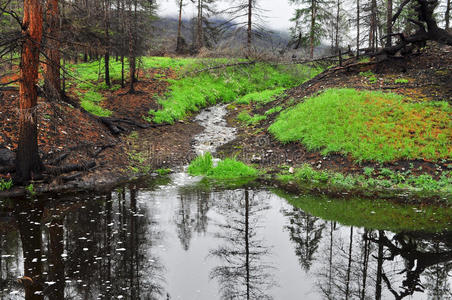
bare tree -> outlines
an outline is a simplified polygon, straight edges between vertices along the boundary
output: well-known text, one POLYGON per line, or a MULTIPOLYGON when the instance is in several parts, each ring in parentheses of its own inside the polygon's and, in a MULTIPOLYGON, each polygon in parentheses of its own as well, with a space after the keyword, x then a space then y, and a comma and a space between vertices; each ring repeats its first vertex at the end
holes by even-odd
POLYGON ((43 166, 38 152, 37 133, 37 98, 38 98, 36 86, 38 82, 39 60, 40 50, 43 32, 43 23, 42 6, 40 0, 24 0, 22 28, 23 40, 21 57, 19 91, 19 139, 17 151, 15 183, 24 183, 38 176, 43 171, 43 166))

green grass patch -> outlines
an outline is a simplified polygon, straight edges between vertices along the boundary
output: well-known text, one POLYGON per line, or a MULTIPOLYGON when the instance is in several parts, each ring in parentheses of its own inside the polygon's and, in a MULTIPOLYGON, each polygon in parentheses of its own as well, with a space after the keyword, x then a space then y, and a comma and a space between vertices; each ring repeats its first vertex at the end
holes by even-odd
POLYGON ((376 83, 378 80, 377 76, 373 72, 369 70, 369 71, 364 72, 360 72, 359 75, 367 78, 370 83, 376 83))
POLYGON ((218 162, 218 164, 214 167, 212 156, 210 153, 206 153, 206 154, 199 156, 191 162, 188 169, 188 173, 193 176, 204 176, 209 179, 220 180, 233 180, 247 178, 255 178, 260 172, 254 168, 234 159, 228 158, 224 160, 218 162))
POLYGON ((237 119, 238 120, 246 124, 247 125, 255 125, 262 121, 266 119, 267 117, 266 115, 262 115, 256 114, 252 116, 250 115, 248 111, 242 111, 242 112, 238 114, 237 119))
POLYGON ((285 88, 275 88, 277 89, 270 90, 266 90, 257 92, 253 92, 241 97, 235 101, 238 104, 248 104, 255 103, 264 104, 268 103, 272 101, 277 97, 284 93, 285 88))
POLYGON ((169 174, 173 171, 170 169, 158 169, 154 171, 156 173, 161 176, 164 176, 169 174))
POLYGON ((319 95, 310 98, 294 107, 282 112, 275 122, 269 127, 269 131, 280 141, 285 143, 298 141, 305 145, 309 150, 320 150, 322 154, 335 153, 350 154, 356 161, 370 160, 382 162, 391 161, 399 159, 427 159, 431 160, 450 159, 452 155, 452 123, 450 119, 451 108, 447 102, 439 102, 434 105, 426 103, 404 103, 401 96, 390 93, 359 91, 352 89, 331 89, 319 95))
POLYGON ((226 180, 244 178, 253 178, 257 176, 259 172, 255 169, 245 164, 234 159, 226 158, 225 160, 218 162, 217 166, 208 171, 207 177, 218 180, 226 180))
POLYGON ((407 205, 396 204, 382 200, 368 200, 355 198, 346 200, 340 199, 332 199, 328 197, 305 195, 297 196, 293 196, 281 191, 273 191, 279 196, 285 199, 294 206, 299 208, 308 213, 326 220, 338 221, 339 223, 350 226, 363 227, 370 229, 383 230, 389 230, 395 232, 420 230, 430 232, 438 232, 452 228, 452 208, 448 208, 431 206, 418 207, 407 205))
POLYGON ((373 168, 364 168, 363 175, 345 175, 341 173, 315 170, 310 165, 306 164, 295 170, 293 174, 282 173, 278 175, 278 179, 282 182, 286 183, 293 181, 303 186, 307 184, 319 187, 325 187, 346 190, 365 189, 369 191, 373 190, 390 189, 406 189, 414 191, 437 192, 447 194, 452 194, 452 175, 450 171, 445 173, 437 180, 426 174, 417 176, 411 175, 409 171, 403 173, 393 171, 389 169, 383 168, 376 172, 373 168), (377 178, 372 177, 374 174, 378 174, 377 178))
POLYGON ((281 112, 283 109, 283 107, 281 106, 276 106, 266 111, 265 114, 267 116, 277 113, 281 112))
POLYGON ((395 79, 394 83, 397 84, 405 84, 409 83, 409 80, 408 79, 400 78, 399 79, 395 79))
POLYGON ((80 104, 85 110, 94 115, 101 117, 108 117, 112 115, 112 111, 103 108, 98 104, 103 101, 104 97, 98 92, 92 91, 82 92, 77 92, 80 98, 80 104))
MULTIPOLYGON (((283 88, 289 88, 297 85, 311 78, 322 70, 299 65, 283 66, 275 66, 265 63, 258 63, 254 65, 242 66, 238 68, 230 67, 209 72, 205 72, 199 73, 193 76, 186 76, 176 80, 168 80, 171 85, 166 95, 158 101, 162 108, 157 111, 149 111, 155 123, 174 123, 174 121, 182 119, 190 112, 195 112, 204 107, 215 104, 219 102, 231 102, 243 96, 258 92, 269 91, 264 93, 267 98, 275 96, 276 90, 281 92, 283 88)), ((256 94, 257 95, 249 96, 249 100, 256 99, 260 96, 256 94)), ((184 66, 181 72, 188 67, 184 66)))
POLYGON ((188 168, 188 173, 193 176, 197 176, 206 175, 213 167, 213 162, 211 153, 206 153, 206 154, 199 156, 193 160, 190 164, 188 168))

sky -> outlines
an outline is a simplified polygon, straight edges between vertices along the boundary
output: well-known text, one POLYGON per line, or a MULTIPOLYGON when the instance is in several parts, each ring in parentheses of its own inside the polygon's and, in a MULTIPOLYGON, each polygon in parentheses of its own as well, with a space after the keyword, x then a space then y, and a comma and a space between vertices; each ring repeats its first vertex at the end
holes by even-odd
MULTIPOLYGON (((270 29, 288 31, 290 26, 290 21, 288 20, 292 17, 294 8, 290 5, 287 0, 258 0, 258 4, 262 9, 266 10, 264 14, 268 17, 267 18, 264 25, 270 29)), ((175 0, 159 0, 159 16, 176 16, 178 12, 178 8, 175 0)), ((189 0, 185 0, 190 3, 184 9, 184 17, 188 18, 193 16, 195 11, 194 7, 189 0)), ((231 0, 219 0, 218 8, 222 9, 227 8, 227 3, 231 3, 231 0)))

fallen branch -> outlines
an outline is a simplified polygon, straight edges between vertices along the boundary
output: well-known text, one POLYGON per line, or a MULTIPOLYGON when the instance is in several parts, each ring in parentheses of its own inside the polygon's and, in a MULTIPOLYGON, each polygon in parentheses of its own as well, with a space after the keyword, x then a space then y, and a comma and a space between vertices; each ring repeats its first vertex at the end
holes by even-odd
POLYGON ((80 164, 74 164, 62 166, 60 167, 46 166, 46 172, 49 174, 57 176, 65 173, 69 173, 75 171, 86 171, 96 166, 96 163, 93 161, 89 162, 85 162, 80 164))
POLYGON ((69 156, 69 153, 66 152, 66 153, 61 154, 55 158, 47 162, 48 165, 52 165, 53 166, 57 165, 62 161, 69 156))
POLYGON ((72 181, 79 178, 84 174, 80 172, 76 173, 71 175, 63 176, 62 175, 61 180, 66 183, 67 182, 72 181))
POLYGON ((116 146, 116 144, 110 144, 106 145, 103 145, 99 147, 100 148, 96 150, 93 155, 93 158, 95 158, 102 152, 106 149, 108 148, 112 148, 116 146))

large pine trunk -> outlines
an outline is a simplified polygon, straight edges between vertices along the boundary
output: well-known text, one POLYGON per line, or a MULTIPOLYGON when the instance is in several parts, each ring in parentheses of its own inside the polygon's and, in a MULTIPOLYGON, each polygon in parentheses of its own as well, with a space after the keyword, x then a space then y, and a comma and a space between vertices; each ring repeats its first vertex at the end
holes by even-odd
POLYGON ((23 32, 25 39, 22 47, 21 60, 21 74, 19 98, 19 138, 16 161, 16 173, 15 182, 20 184, 26 182, 40 174, 43 170, 43 166, 38 152, 37 135, 37 93, 36 86, 38 82, 39 56, 39 51, 42 38, 43 30, 42 6, 40 0, 24 0, 24 14, 23 23, 28 25, 23 32))

